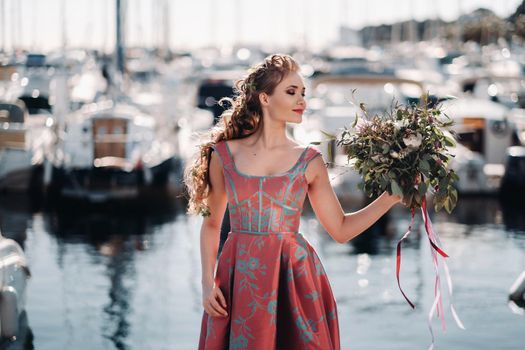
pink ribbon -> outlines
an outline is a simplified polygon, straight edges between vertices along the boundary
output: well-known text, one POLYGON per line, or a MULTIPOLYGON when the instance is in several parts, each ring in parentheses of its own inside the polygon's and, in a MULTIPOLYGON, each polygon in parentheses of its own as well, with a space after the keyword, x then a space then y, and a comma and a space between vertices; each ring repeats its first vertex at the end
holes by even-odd
MULTIPOLYGON (((433 229, 427 210, 426 198, 424 196, 421 208, 425 229, 430 244, 430 248, 435 274, 434 300, 428 315, 427 321, 432 340, 429 350, 432 350, 434 346, 434 335, 432 327, 432 318, 435 312, 441 320, 442 328, 445 333, 446 327, 444 316, 442 301, 441 285, 440 280, 438 254, 445 258, 450 257, 437 245, 441 245, 440 239, 433 229)), ((403 291, 400 284, 401 247, 402 241, 407 238, 411 231, 414 220, 415 212, 414 207, 411 210, 411 221, 408 230, 398 242, 397 247, 396 274, 398 285, 403 295, 411 307, 415 310, 415 305, 410 301, 403 291)), ((443 263, 449 294, 451 312, 458 327, 464 330, 465 328, 458 316, 452 302, 452 282, 446 261, 443 258, 443 263)))

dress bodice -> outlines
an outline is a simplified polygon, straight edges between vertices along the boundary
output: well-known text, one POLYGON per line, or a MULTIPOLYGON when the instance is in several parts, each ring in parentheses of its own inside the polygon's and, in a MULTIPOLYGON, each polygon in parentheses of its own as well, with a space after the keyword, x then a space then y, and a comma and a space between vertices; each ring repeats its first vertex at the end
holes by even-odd
POLYGON ((255 176, 242 173, 237 169, 227 142, 223 140, 216 143, 213 148, 219 155, 224 171, 225 188, 227 193, 230 216, 231 231, 257 234, 272 233, 298 232, 303 205, 307 192, 308 185, 305 176, 305 172, 310 161, 321 154, 318 150, 310 146, 306 147, 292 168, 282 174, 266 176, 255 176))

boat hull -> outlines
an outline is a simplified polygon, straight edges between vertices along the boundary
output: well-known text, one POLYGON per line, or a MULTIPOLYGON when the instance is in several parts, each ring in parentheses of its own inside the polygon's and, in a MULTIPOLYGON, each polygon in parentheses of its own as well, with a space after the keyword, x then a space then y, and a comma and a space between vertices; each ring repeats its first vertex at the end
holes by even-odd
POLYGON ((123 200, 129 200, 138 199, 142 193, 152 188, 163 188, 170 185, 170 176, 174 170, 177 162, 174 158, 169 158, 158 165, 150 168, 139 168, 129 171, 117 168, 97 168, 95 167, 87 169, 54 169, 53 186, 55 194, 61 197, 71 199, 95 203, 123 200))

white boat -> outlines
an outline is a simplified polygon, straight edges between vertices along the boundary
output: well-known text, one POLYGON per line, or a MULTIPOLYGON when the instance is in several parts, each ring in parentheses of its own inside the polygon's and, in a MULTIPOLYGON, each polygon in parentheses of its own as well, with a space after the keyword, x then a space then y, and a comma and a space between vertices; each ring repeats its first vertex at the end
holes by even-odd
POLYGON ((19 192, 26 192, 32 188, 36 188, 41 181, 39 170, 44 161, 45 154, 49 151, 54 139, 51 129, 53 122, 51 115, 45 114, 30 115, 21 100, 10 102, 0 102, 0 191, 19 192))
POLYGON ((461 178, 457 185, 458 192, 477 194, 494 194, 498 192, 505 169, 506 152, 509 147, 515 144, 516 124, 508 118, 509 109, 501 104, 489 100, 476 98, 468 95, 455 100, 447 100, 442 103, 443 112, 453 119, 455 124, 452 128, 458 136, 459 147, 451 150, 456 156, 451 164, 461 178))
POLYGON ((461 81, 464 90, 470 89, 473 95, 481 99, 491 100, 502 104, 511 109, 507 114, 508 119, 516 125, 516 135, 517 142, 514 143, 525 146, 525 79, 522 75, 514 76, 501 76, 486 74, 472 77, 461 81))
POLYGON ((27 281, 30 276, 30 273, 24 253, 16 241, 3 237, 0 233, 0 322, 0 334, 2 339, 15 339, 19 333, 20 317, 24 312, 26 304, 26 291, 27 281))
POLYGON ((457 83, 462 91, 467 92, 471 92, 474 97, 482 99, 490 100, 494 102, 498 102, 510 108, 525 108, 525 79, 520 75, 514 75, 508 76, 496 75, 486 72, 486 73, 467 76, 457 80, 457 83))
POLYGON ((145 114, 131 104, 108 100, 94 104, 89 104, 66 118, 64 130, 61 134, 53 160, 54 167, 52 179, 52 184, 61 196, 95 202, 117 199, 136 198, 141 190, 153 186, 166 186, 176 161, 174 144, 167 139, 171 134, 157 125, 156 121, 151 115, 145 114))

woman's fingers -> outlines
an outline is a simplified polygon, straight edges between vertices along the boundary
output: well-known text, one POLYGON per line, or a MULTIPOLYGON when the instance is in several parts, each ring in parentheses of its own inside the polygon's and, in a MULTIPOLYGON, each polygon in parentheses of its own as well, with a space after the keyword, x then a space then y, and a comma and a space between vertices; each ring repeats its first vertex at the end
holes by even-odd
POLYGON ((215 317, 220 317, 222 316, 218 308, 216 308, 213 304, 211 300, 209 300, 207 301, 206 302, 205 310, 210 316, 215 317))
POLYGON ((217 289, 217 295, 220 302, 223 308, 226 309, 227 307, 227 305, 224 297, 221 290, 218 287, 217 289))
POLYGON ((226 312, 225 308, 222 307, 219 303, 217 299, 217 298, 216 294, 215 297, 210 300, 210 302, 214 309, 219 312, 222 316, 227 316, 227 312, 226 312))
POLYGON ((210 316, 215 317, 224 317, 228 316, 226 309, 227 305, 224 297, 221 290, 217 287, 214 287, 207 297, 203 300, 203 306, 205 310, 210 316))
POLYGON ((216 313, 215 317, 216 315, 217 317, 221 316, 228 316, 228 314, 224 308, 220 305, 216 298, 217 298, 216 295, 212 295, 208 301, 210 305, 210 306, 216 313))

